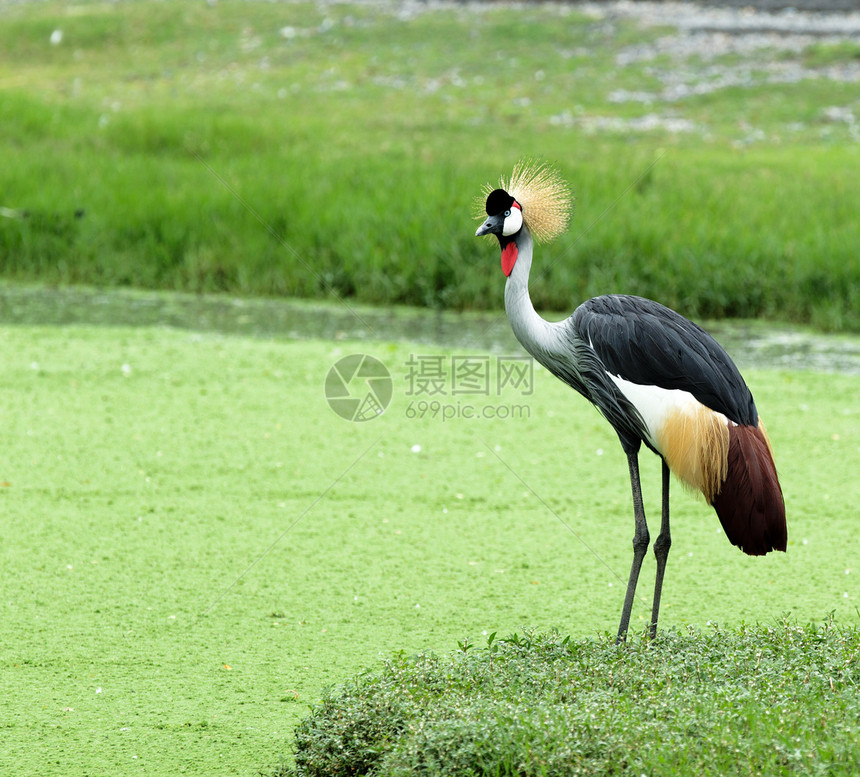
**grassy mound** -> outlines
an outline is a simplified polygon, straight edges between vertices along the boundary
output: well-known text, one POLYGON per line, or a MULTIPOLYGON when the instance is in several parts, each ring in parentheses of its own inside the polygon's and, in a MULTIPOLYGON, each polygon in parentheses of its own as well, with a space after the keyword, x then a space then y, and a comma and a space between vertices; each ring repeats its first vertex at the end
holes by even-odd
POLYGON ((661 633, 655 643, 640 637, 618 648, 609 637, 573 641, 556 633, 515 635, 472 650, 467 642, 449 657, 399 655, 327 694, 297 729, 294 747, 295 765, 281 767, 280 776, 343 775, 425 775, 756 774, 854 774, 860 758, 860 630, 826 624, 801 626, 784 621, 770 628, 762 626, 661 633))

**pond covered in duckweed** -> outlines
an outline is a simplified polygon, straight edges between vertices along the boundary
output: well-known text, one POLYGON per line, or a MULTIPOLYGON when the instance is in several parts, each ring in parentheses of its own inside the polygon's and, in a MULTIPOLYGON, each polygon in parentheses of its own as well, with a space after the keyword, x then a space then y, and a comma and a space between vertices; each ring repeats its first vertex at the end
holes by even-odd
MULTIPOLYGON (((357 306, 348 301, 313 302, 289 299, 239 298, 229 296, 71 287, 59 288, 8 285, 0 287, 0 323, 16 325, 51 325, 160 326, 233 335, 280 339, 310 339, 368 341, 400 341, 465 350, 508 354, 519 350, 503 312, 459 313, 414 308, 357 306)), ((767 322, 730 320, 704 323, 741 367, 762 367, 860 374, 860 336, 823 334, 808 328, 767 322)), ((559 320, 563 314, 545 316, 559 320)))

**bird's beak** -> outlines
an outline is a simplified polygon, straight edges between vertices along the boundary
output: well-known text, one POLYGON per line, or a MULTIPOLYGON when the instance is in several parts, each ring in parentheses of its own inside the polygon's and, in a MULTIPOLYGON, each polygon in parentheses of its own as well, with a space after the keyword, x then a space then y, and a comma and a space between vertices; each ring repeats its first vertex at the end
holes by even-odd
POLYGON ((481 236, 493 233, 499 233, 504 223, 504 218, 499 214, 488 217, 484 223, 477 229, 475 236, 481 236))

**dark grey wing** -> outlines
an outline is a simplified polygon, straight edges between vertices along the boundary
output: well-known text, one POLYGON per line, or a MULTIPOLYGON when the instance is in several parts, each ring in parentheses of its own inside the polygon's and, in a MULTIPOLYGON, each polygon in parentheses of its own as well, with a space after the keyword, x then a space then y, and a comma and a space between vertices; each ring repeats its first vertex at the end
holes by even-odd
POLYGON ((571 317, 578 334, 594 351, 610 373, 637 384, 688 391, 702 404, 723 414, 736 423, 755 426, 758 422, 758 414, 750 391, 733 361, 715 339, 703 329, 674 311, 658 303, 640 297, 625 295, 605 295, 588 300, 577 308, 571 317))

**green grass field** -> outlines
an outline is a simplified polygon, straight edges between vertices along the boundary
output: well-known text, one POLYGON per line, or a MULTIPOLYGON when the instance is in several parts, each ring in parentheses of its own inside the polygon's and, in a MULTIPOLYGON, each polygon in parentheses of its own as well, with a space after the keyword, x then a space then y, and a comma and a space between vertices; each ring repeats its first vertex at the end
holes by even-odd
MULTIPOLYGON (((476 408, 524 405, 521 417, 442 420, 441 414, 410 418, 409 363, 417 355, 450 357, 450 350, 404 344, 271 340, 151 327, 44 327, 3 326, 2 392, 4 441, 0 457, 3 585, 0 660, 4 693, 0 770, 4 774, 248 774, 271 771, 291 747, 293 728, 327 685, 338 683, 395 651, 446 653, 466 638, 480 646, 493 631, 504 636, 525 627, 587 638, 615 631, 629 562, 632 521, 625 462, 611 431, 591 407, 546 373, 535 372, 533 394, 465 397, 476 408), (358 351, 374 355, 387 365, 395 382, 392 403, 382 418, 349 424, 334 414, 323 397, 324 377, 337 358, 358 351)), ((746 372, 775 446, 789 511, 789 552, 752 560, 728 545, 710 508, 677 488, 673 495, 673 550, 669 563, 662 615, 664 629, 777 622, 779 618, 857 624, 855 527, 860 428, 854 377, 755 370, 746 372)), ((659 499, 659 462, 643 457, 644 493, 653 516, 659 499)), ((633 626, 644 629, 654 565, 647 559, 633 626)))
POLYGON ((560 4, 529 5, 527 13, 489 4, 404 11, 386 5, 242 2, 188 3, 139 1, 117 4, 93 2, 4 4, 0 10, 0 122, 9 147, 0 176, 0 248, 0 272, 9 279, 356 300, 470 310, 498 308, 496 266, 474 238, 473 201, 485 181, 494 181, 522 157, 540 157, 558 164, 576 193, 576 217, 569 233, 543 253, 552 269, 534 279, 533 296, 539 307, 562 310, 595 293, 625 290, 651 296, 696 317, 763 317, 838 330, 860 330, 858 227, 860 160, 856 134, 857 84, 831 78, 827 70, 856 62, 857 44, 816 42, 795 51, 767 49, 703 59, 701 52, 643 58, 637 52, 671 32, 622 19, 596 19, 560 4), (796 83, 769 82, 767 69, 775 65, 806 67, 807 76, 796 83), (720 70, 749 73, 748 83, 710 90, 720 70), (675 100, 661 95, 674 78, 689 91, 675 100))

